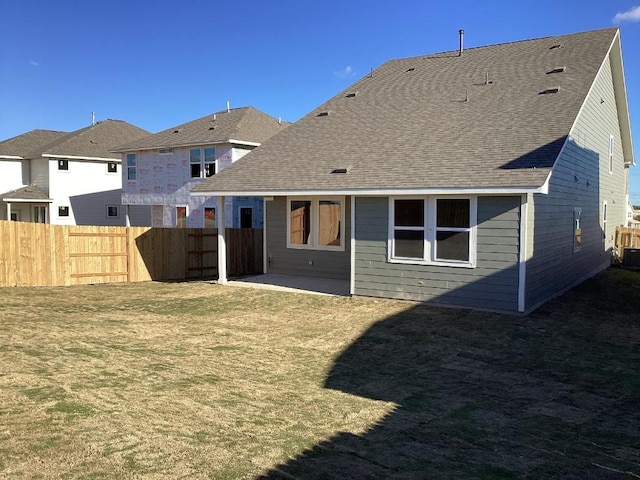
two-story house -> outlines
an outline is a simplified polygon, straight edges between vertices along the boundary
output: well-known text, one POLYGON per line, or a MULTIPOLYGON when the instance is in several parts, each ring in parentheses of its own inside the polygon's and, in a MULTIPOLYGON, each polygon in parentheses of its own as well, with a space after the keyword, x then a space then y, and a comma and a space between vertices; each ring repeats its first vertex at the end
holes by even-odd
MULTIPOLYGON (((126 216, 123 211, 121 200, 121 165, 120 156, 109 151, 119 144, 146 136, 150 133, 121 120, 106 120, 70 133, 47 130, 35 130, 0 142, 0 193, 0 220, 10 220, 68 225, 125 225, 126 216)), ((150 221, 149 209, 141 207, 130 212, 131 222, 136 225, 148 225, 150 221)))
MULTIPOLYGON (((270 116, 252 107, 244 107, 224 110, 122 145, 112 151, 122 154, 123 169, 122 174, 122 204, 132 206, 151 206, 152 227, 214 227, 217 206, 216 198, 190 196, 191 189, 205 178, 215 175, 277 133, 285 129, 288 123, 270 116)), ((229 200, 224 205, 228 227, 258 228, 263 225, 263 200, 255 197, 236 197, 229 200)))

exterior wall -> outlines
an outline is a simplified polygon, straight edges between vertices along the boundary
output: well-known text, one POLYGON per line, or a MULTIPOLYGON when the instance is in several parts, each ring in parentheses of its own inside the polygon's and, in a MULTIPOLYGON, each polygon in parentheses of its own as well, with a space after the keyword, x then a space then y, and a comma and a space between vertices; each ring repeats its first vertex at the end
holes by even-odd
POLYGON ((13 190, 18 189, 29 184, 29 160, 24 160, 0 159, 0 194, 13 190))
POLYGON ((389 201, 387 197, 365 198, 356 198, 355 253, 355 268, 354 293, 358 295, 425 301, 459 306, 510 311, 518 311, 518 273, 520 209, 521 197, 478 197, 477 256, 476 268, 389 263, 387 259, 389 214, 389 201))
POLYGON ((48 195, 53 201, 50 207, 50 223, 65 225, 101 225, 124 226, 126 221, 125 213, 121 201, 121 178, 120 173, 107 173, 107 162, 103 161, 68 160, 68 170, 58 170, 57 159, 47 160, 48 168, 48 195), (119 214, 115 217, 107 217, 107 206, 117 207, 119 214), (69 216, 59 216, 59 209, 62 205, 69 207, 69 216))
MULTIPOLYGON (((187 206, 187 226, 193 228, 204 227, 204 208, 215 208, 218 212, 217 199, 213 197, 190 196, 191 189, 203 180, 190 178, 189 150, 192 146, 182 148, 174 148, 172 154, 161 154, 154 150, 137 152, 137 181, 128 181, 126 167, 122 170, 122 203, 129 205, 143 205, 154 206, 151 225, 158 227, 173 227, 177 226, 176 213, 176 206, 187 206)), ((261 228, 263 216, 261 198, 243 198, 234 199, 226 198, 225 207, 226 227, 239 226, 239 207, 251 207, 253 211, 253 228, 261 228)), ((221 171, 248 152, 249 150, 234 148, 230 145, 215 145, 216 151, 217 172, 221 171)), ((122 158, 123 165, 126 165, 126 152, 122 158)))
POLYGON ((267 273, 348 280, 350 275, 350 244, 349 239, 351 235, 350 218, 350 197, 345 197, 345 251, 335 251, 287 248, 287 197, 275 197, 274 200, 266 202, 266 233, 267 273))
POLYGON ((49 166, 50 160, 43 158, 36 159, 31 159, 30 164, 31 176, 30 183, 39 187, 44 193, 50 197, 49 188, 49 166))
POLYGON ((614 244, 615 226, 625 224, 627 170, 624 166, 620 133, 610 65, 607 59, 555 165, 549 183, 549 193, 545 195, 537 194, 529 196, 529 218, 528 241, 530 248, 527 257, 526 294, 526 309, 531 310, 540 304, 572 287, 610 265, 611 251, 614 244), (581 208, 582 245, 578 251, 574 251, 574 233, 573 224, 574 208, 581 208), (609 143, 610 133, 614 139, 613 173, 609 173, 609 143), (608 210, 606 236, 603 230, 603 204, 606 200, 608 210))

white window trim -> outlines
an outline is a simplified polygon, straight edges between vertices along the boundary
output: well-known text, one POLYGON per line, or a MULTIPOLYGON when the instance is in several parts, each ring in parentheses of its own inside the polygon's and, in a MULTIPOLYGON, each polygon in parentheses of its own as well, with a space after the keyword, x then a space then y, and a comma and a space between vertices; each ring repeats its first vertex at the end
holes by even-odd
POLYGON ((477 264, 477 196, 449 196, 440 195, 436 196, 417 196, 407 197, 401 196, 389 197, 388 235, 387 246, 387 261, 390 263, 420 265, 429 265, 466 268, 476 268, 477 264), (435 258, 437 225, 436 205, 438 199, 465 199, 470 201, 470 228, 447 228, 446 231, 469 231, 469 261, 444 260, 435 258), (401 229, 417 231, 424 230, 423 259, 414 258, 394 257, 394 232, 395 228, 394 221, 394 214, 395 200, 421 200, 425 201, 424 216, 424 227, 401 227, 401 229))
POLYGON ((607 238, 607 223, 608 209, 608 205, 607 201, 603 201, 602 206, 602 223, 603 237, 602 235, 603 242, 606 246, 607 238))
POLYGON ((138 178, 137 171, 137 163, 138 157, 137 153, 127 153, 126 155, 125 153, 125 157, 126 171, 124 167, 122 171, 126 172, 126 181, 131 182, 137 182, 138 178), (133 155, 134 161, 135 161, 135 165, 131 166, 129 164, 129 155, 133 155), (135 179, 130 179, 129 176, 129 172, 132 168, 135 172, 135 179))
POLYGON ((217 150, 215 146, 204 146, 200 147, 189 147, 189 172, 191 180, 197 179, 210 178, 206 176, 206 166, 210 164, 214 164, 214 174, 211 176, 218 174, 218 163, 217 150), (195 165, 199 162, 191 162, 191 151, 200 149, 200 159, 199 163, 200 167, 200 175, 195 177, 191 176, 191 165, 195 165), (205 150, 211 148, 214 150, 214 160, 211 162, 207 162, 205 159, 205 150))
POLYGON ((314 250, 341 251, 345 251, 345 196, 296 197, 287 197, 286 207, 287 227, 286 236, 287 234, 287 248, 295 249, 314 250), (340 246, 318 245, 319 219, 319 201, 339 201, 341 206, 340 219, 340 246), (307 201, 311 202, 311 227, 308 244, 293 244, 290 242, 291 228, 291 201, 307 201))
POLYGON ((572 237, 573 253, 577 253, 581 250, 581 246, 583 242, 582 231, 582 227, 581 225, 582 221, 581 217, 582 209, 581 207, 574 207, 573 211, 573 215, 572 222, 573 222, 572 229, 572 237), (580 233, 580 245, 576 245, 576 227, 580 228, 581 232, 580 233), (575 224, 577 219, 577 225, 575 224))
POLYGON ((614 138, 613 134, 610 134, 609 139, 609 173, 613 175, 614 165, 614 138))

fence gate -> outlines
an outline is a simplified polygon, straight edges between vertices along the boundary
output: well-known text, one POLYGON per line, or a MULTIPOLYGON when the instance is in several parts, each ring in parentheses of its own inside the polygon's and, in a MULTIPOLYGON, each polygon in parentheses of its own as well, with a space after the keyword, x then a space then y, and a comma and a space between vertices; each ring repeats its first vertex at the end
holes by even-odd
POLYGON ((188 278, 197 278, 217 276, 217 233, 212 229, 199 229, 198 231, 194 231, 187 233, 186 272, 188 278))

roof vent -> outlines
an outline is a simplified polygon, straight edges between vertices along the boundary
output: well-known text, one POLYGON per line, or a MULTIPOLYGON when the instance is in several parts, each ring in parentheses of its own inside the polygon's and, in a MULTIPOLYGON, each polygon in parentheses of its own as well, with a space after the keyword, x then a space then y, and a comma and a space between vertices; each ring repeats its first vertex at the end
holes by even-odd
POLYGON ((415 68, 413 67, 411 67, 407 69, 406 72, 410 72, 415 71, 415 68))
POLYGON ((541 95, 549 94, 558 93, 560 89, 560 87, 552 87, 554 88, 549 88, 538 93, 541 95))
POLYGON ((210 130, 215 130, 216 127, 215 126, 211 126, 207 129, 210 130))
POLYGON ((175 134, 176 133, 178 133, 182 130, 180 129, 176 129, 172 132, 175 134))
POLYGON ((344 174, 348 173, 349 169, 347 168, 336 168, 331 171, 331 174, 344 174))
POLYGON ((346 95, 346 98, 351 98, 356 97, 359 93, 358 91, 354 91, 349 93, 346 95))
POLYGON ((565 72, 566 68, 566 66, 560 66, 562 67, 557 67, 545 73, 548 74, 552 74, 565 72))
POLYGON ((551 50, 558 49, 562 48, 562 45, 560 44, 554 44, 556 45, 552 45, 549 49, 551 50))
POLYGON ((318 117, 324 117, 329 116, 329 115, 331 112, 329 109, 328 111, 324 111, 317 114, 318 117))

